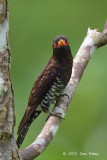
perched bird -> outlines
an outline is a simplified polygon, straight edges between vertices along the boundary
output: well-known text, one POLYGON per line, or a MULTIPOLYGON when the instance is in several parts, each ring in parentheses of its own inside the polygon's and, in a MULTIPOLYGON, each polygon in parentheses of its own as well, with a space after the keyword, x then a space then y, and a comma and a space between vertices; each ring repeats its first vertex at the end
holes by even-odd
POLYGON ((53 41, 53 54, 52 56, 45 67, 39 75, 32 88, 28 103, 28 106, 22 119, 18 128, 18 130, 17 135, 18 133, 17 144, 19 148, 21 145, 31 124, 43 110, 46 114, 47 112, 53 115, 55 114, 49 108, 52 103, 60 97, 61 93, 68 83, 71 76, 72 70, 73 59, 70 48, 69 43, 66 37, 62 35, 58 35, 60 36, 55 37, 53 41))

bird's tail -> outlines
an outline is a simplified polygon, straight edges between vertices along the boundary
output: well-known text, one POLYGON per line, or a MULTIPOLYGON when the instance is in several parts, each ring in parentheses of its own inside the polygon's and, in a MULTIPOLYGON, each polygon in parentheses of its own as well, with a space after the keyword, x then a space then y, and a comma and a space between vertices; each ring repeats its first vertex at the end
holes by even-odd
POLYGON ((18 135, 17 141, 17 145, 19 149, 26 135, 30 125, 28 127, 28 124, 26 124, 18 135))
MULTIPOLYGON (((27 122, 23 124, 21 128, 20 128, 19 129, 18 132, 17 145, 19 149, 24 139, 31 124, 38 116, 41 112, 42 111, 34 111, 27 121, 25 121, 27 122)), ((21 123, 20 123, 19 127, 21 126, 21 123)), ((23 119, 22 118, 22 122, 21 120, 22 123, 23 119)))

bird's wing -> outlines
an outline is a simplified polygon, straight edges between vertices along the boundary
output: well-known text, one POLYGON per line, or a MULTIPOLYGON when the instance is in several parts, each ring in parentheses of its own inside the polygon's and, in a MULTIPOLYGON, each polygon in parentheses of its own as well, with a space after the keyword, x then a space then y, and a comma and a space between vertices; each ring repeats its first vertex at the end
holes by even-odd
POLYGON ((50 60, 47 65, 40 74, 35 82, 30 95, 29 99, 28 106, 35 106, 35 107, 41 103, 41 101, 48 91, 55 80, 57 75, 57 71, 58 72, 56 68, 53 64, 51 60, 50 60))
POLYGON ((38 105, 39 105, 46 94, 55 80, 57 76, 58 71, 53 64, 51 60, 50 58, 50 60, 46 66, 39 75, 37 79, 34 84, 33 88, 32 88, 28 103, 28 106, 22 119, 18 128, 18 135, 22 129, 32 116, 33 112, 36 110, 38 113, 37 117, 41 112, 38 107, 38 105))

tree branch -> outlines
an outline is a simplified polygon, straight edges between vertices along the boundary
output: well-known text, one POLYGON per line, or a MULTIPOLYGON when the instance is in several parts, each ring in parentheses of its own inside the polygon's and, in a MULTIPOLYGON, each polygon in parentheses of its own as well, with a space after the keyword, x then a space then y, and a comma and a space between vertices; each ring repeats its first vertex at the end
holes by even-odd
MULTIPOLYGON (((55 106, 53 111, 58 114, 62 117, 64 118, 65 114, 72 99, 78 85, 85 69, 92 55, 96 49, 106 44, 107 44, 107 20, 103 31, 104 32, 98 32, 98 29, 92 30, 89 28, 85 39, 84 40, 77 54, 76 55, 74 60, 73 63, 72 75, 70 80, 67 86, 62 93, 64 96, 60 98, 60 99, 55 106)), ((19 152, 23 160, 31 160, 33 159, 43 152, 49 144, 52 139, 56 133, 62 120, 59 118, 54 116, 50 116, 41 132, 34 142, 31 145, 19 152)))
POLYGON ((8 39, 9 22, 8 19, 8 1, 6 0, 0 0, 0 160, 11 160, 15 159, 19 160, 20 158, 18 154, 18 150, 16 144, 16 142, 14 136, 14 127, 15 123, 14 110, 14 106, 13 93, 12 86, 10 78, 10 49, 8 39))

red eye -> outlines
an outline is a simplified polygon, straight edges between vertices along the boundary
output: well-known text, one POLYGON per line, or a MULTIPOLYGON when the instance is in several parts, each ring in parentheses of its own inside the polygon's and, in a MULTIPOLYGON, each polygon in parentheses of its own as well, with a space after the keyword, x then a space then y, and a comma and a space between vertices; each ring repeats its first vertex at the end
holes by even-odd
POLYGON ((54 42, 53 44, 53 48, 56 48, 56 44, 54 42))

